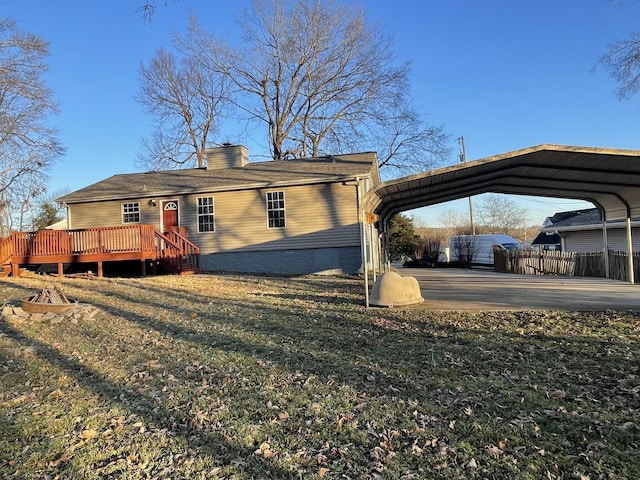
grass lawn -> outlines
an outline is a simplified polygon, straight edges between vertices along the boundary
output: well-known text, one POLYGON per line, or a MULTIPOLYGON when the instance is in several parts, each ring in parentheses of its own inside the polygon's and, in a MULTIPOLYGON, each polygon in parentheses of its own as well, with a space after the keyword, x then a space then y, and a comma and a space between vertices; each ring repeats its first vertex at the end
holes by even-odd
POLYGON ((0 303, 13 304, 50 284, 60 284, 65 294, 97 308, 97 314, 81 321, 57 322, 7 317, 0 319, 0 478, 7 479, 317 479, 419 479, 640 479, 640 314, 632 312, 569 313, 563 312, 429 312, 425 308, 365 310, 360 280, 203 276, 102 279, 35 277, 0 280, 0 303))

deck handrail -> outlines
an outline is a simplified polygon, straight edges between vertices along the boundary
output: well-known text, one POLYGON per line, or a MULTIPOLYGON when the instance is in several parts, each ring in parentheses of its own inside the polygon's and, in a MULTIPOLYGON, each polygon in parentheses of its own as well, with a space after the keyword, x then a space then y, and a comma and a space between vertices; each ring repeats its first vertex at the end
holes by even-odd
POLYGON ((182 253, 179 245, 177 245, 174 241, 164 234, 159 231, 154 229, 154 247, 156 251, 158 259, 168 259, 181 257, 182 253))
POLYGON ((91 254, 105 254, 117 252, 130 252, 134 251, 153 252, 155 248, 155 244, 153 236, 154 226, 150 225, 139 224, 110 227, 96 227, 83 229, 63 230, 42 230, 34 232, 13 232, 10 237, 11 248, 10 255, 20 257, 91 254))
POLYGON ((13 252, 13 244, 11 236, 0 239, 0 265, 3 265, 9 263, 13 252))
POLYGON ((182 230, 170 229, 166 234, 179 248, 182 255, 189 264, 196 269, 199 270, 199 257, 200 251, 199 247, 189 240, 186 236, 186 229, 182 230))

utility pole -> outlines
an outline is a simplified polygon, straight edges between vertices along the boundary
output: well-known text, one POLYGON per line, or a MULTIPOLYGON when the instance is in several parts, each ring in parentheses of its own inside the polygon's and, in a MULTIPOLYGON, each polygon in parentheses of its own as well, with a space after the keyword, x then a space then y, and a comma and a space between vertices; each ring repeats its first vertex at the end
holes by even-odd
MULTIPOLYGON (((470 196, 468 197, 469 209, 470 225, 471 227, 472 235, 475 235, 475 228, 473 214, 472 201, 472 197, 470 196)), ((466 164, 466 152, 465 148, 464 137, 461 136, 457 139, 461 146, 460 158, 460 162, 466 164)))

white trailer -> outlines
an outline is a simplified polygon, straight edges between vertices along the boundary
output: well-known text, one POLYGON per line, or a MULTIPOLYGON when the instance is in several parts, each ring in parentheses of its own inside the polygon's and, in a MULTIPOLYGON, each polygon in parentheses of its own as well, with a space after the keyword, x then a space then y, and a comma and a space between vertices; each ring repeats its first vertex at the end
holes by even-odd
POLYGON ((485 265, 489 266, 494 264, 494 246, 506 250, 522 249, 523 247, 517 240, 507 234, 492 234, 468 235, 459 235, 450 237, 449 242, 449 262, 467 265, 485 265))

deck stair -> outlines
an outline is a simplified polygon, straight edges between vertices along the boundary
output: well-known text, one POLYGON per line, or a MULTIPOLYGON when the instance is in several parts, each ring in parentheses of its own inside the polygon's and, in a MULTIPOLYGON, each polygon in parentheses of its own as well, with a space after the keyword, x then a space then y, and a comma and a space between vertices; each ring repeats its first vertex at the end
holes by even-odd
POLYGON ((181 275, 193 274, 199 272, 199 248, 186 238, 186 229, 175 227, 162 234, 156 231, 156 236, 160 241, 159 243, 162 247, 158 255, 159 259, 158 263, 163 269, 169 273, 181 275))
POLYGON ((0 266, 0 278, 3 278, 8 277, 11 273, 11 265, 9 264, 5 264, 0 266))

